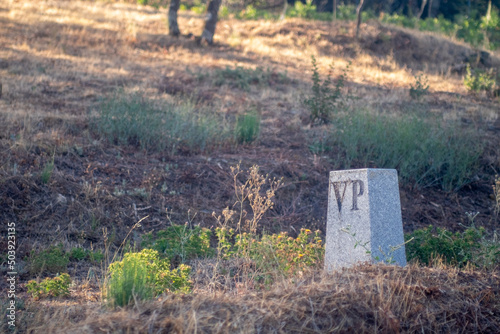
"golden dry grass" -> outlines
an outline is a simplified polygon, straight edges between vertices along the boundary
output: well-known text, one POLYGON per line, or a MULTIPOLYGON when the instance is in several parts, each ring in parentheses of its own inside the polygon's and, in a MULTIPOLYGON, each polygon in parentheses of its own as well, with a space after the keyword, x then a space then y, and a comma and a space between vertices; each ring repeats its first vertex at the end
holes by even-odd
POLYGON ((42 311, 37 305, 30 310, 34 316, 27 322, 27 333, 234 333, 342 333, 350 332, 363 333, 401 333, 442 332, 465 333, 475 332, 494 333, 500 329, 500 277, 498 271, 488 274, 472 271, 461 271, 451 268, 424 268, 413 265, 404 268, 382 265, 363 265, 328 275, 315 273, 291 282, 279 284, 268 291, 251 291, 239 296, 232 293, 181 295, 167 295, 150 302, 138 304, 126 309, 106 310, 98 303, 83 305, 68 305, 54 303, 42 311))

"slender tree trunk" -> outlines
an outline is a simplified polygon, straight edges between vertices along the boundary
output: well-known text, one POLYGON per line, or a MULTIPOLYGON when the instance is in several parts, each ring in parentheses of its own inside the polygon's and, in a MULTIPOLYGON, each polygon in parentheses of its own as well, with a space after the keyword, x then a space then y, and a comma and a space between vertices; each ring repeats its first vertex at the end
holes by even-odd
POLYGON ((421 8, 420 9, 419 13, 418 13, 416 18, 418 19, 416 20, 420 20, 420 19, 424 11, 425 5, 426 7, 427 0, 422 0, 421 8))
POLYGON ((169 35, 174 36, 179 36, 180 32, 177 20, 177 16, 180 5, 180 0, 171 0, 169 7, 168 15, 169 31, 169 35))
POLYGON ((364 0, 359 0, 359 3, 356 9, 357 18, 356 33, 356 39, 359 39, 359 34, 360 26, 362 18, 362 9, 364 2, 364 0))
POLYGON ((333 12, 332 19, 335 20, 336 20, 337 16, 337 0, 333 0, 333 12))
POLYGON ((285 19, 288 5, 288 0, 284 0, 284 6, 282 12, 280 16, 280 20, 284 20, 285 19))
POLYGON ((218 18, 218 11, 221 4, 221 0, 210 0, 207 10, 207 16, 206 20, 205 27, 201 36, 201 41, 205 40, 209 45, 213 44, 213 37, 215 33, 216 26, 218 18))
POLYGON ((430 18, 432 17, 432 12, 433 0, 429 0, 428 11, 427 17, 430 18))

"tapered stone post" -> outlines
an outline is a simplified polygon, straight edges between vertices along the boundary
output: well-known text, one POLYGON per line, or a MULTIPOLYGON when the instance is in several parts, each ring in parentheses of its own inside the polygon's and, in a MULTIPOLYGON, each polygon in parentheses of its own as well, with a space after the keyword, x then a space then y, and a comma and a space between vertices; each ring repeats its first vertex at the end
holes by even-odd
POLYGON ((348 267, 360 262, 370 261, 381 261, 405 266, 406 262, 397 171, 392 169, 358 169, 354 170, 334 171, 330 172, 326 239, 325 268, 328 271, 344 267, 348 267))

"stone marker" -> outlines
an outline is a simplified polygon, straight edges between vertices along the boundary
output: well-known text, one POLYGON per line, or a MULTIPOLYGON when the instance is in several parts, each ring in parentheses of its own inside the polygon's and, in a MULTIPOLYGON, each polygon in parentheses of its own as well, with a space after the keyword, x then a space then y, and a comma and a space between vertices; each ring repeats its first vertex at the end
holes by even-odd
POLYGON ((371 261, 381 261, 393 263, 405 266, 406 262, 397 171, 393 169, 356 169, 330 172, 326 239, 325 268, 328 271, 338 268, 351 266, 358 262, 371 261), (400 246, 395 250, 390 248, 400 246))

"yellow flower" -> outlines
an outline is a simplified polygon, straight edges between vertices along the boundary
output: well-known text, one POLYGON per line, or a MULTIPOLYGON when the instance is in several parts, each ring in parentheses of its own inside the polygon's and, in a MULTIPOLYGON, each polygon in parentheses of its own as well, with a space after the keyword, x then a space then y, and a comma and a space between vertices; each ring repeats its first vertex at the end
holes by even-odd
POLYGON ((304 254, 298 254, 299 259, 300 258, 304 256, 304 254))

